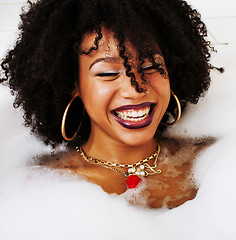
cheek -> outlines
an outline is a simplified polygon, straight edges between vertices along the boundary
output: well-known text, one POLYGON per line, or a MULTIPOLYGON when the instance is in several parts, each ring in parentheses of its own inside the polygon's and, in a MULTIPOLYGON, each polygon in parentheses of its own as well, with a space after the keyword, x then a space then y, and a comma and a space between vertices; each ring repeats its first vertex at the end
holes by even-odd
POLYGON ((111 102, 114 90, 110 87, 103 83, 98 81, 91 81, 88 78, 86 82, 81 79, 80 90, 81 88, 81 98, 88 113, 90 117, 93 117, 96 113, 96 117, 103 114, 107 112, 109 108, 109 105, 111 102))
POLYGON ((169 78, 164 78, 163 76, 159 75, 158 77, 150 81, 150 85, 151 87, 154 91, 163 101, 163 103, 167 103, 164 105, 168 105, 170 97, 170 89, 169 78))

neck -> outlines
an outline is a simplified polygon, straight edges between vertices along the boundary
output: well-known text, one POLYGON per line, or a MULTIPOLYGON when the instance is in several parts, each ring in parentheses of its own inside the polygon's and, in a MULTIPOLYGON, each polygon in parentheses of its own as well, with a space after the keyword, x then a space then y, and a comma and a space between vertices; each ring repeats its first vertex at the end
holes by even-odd
POLYGON ((129 164, 133 164, 147 157, 152 154, 156 150, 157 146, 156 142, 154 138, 154 137, 147 142, 141 144, 133 145, 129 145, 124 143, 118 142, 113 139, 105 138, 107 139, 95 138, 94 138, 92 134, 91 134, 87 142, 83 147, 84 150, 87 155, 91 157, 116 163, 129 164))

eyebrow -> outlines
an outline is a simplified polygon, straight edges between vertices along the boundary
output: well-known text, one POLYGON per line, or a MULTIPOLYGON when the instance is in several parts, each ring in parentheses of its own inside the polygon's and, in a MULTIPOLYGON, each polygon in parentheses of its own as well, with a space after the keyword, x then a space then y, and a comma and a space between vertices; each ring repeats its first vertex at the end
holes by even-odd
POLYGON ((120 57, 107 57, 103 58, 99 58, 92 62, 92 63, 89 68, 89 71, 93 66, 94 65, 99 62, 115 63, 120 63, 121 61, 120 57))

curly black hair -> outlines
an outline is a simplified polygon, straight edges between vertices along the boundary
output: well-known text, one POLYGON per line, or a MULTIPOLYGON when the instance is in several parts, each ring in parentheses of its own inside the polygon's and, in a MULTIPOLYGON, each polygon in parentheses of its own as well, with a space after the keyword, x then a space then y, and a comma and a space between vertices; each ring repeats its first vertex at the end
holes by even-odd
MULTIPOLYGON (((9 51, 1 64, 3 76, 1 82, 8 80, 12 93, 16 95, 14 107, 22 106, 24 110, 24 117, 26 126, 30 126, 33 132, 42 138, 46 144, 57 144, 63 141, 60 130, 61 120, 65 109, 72 97, 72 93, 75 88, 75 81, 78 77, 78 54, 87 54, 98 49, 98 42, 102 37, 101 26, 112 31, 119 44, 119 52, 124 61, 127 76, 131 78, 131 83, 139 93, 146 89, 137 83, 129 65, 124 42, 128 38, 139 54, 141 67, 143 59, 148 57, 154 64, 153 55, 157 52, 156 45, 158 45, 165 62, 169 77, 171 88, 179 98, 183 108, 190 102, 196 104, 199 98, 209 86, 210 80, 209 74, 212 67, 209 62, 211 48, 210 44, 205 38, 207 34, 206 27, 202 21, 198 12, 190 7, 185 1, 179 0, 41 0, 35 3, 28 2, 28 9, 24 11, 21 16, 22 21, 19 27, 20 33, 14 49, 9 51), (97 36, 94 42, 94 46, 86 52, 79 49, 84 33, 96 32, 97 36)), ((79 123, 82 113, 82 106, 79 102, 70 112, 71 117, 79 123)), ((89 136, 90 126, 88 116, 83 122, 83 129, 80 134, 85 138, 89 136)), ((170 102, 167 112, 174 112, 177 104, 170 102)), ((157 64, 156 68, 161 74, 165 75, 162 64, 157 64)), ((73 132, 76 127, 76 122, 71 120, 69 131, 73 132)), ((145 78, 143 78, 142 84, 145 84, 145 78)))

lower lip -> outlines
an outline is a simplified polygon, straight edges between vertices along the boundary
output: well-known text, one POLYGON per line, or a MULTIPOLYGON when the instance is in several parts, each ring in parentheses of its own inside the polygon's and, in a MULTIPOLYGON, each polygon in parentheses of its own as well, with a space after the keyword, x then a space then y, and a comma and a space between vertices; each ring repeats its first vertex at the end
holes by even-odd
POLYGON ((144 119, 140 121, 136 122, 132 121, 123 120, 113 114, 112 115, 117 122, 122 126, 129 129, 137 129, 144 128, 150 125, 153 119, 153 117, 155 112, 156 106, 155 106, 152 111, 150 115, 144 119))

